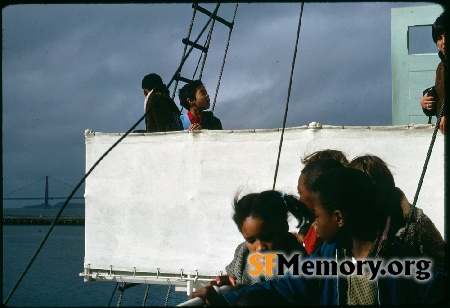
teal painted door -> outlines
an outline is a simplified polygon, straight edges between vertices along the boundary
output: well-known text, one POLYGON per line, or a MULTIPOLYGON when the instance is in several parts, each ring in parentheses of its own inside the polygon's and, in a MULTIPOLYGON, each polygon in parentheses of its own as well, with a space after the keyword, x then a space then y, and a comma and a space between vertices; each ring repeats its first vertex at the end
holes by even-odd
MULTIPOLYGON (((438 49, 431 36, 431 26, 444 9, 439 5, 428 5, 422 6, 395 8, 391 9, 391 49, 392 71, 392 125, 401 125, 413 123, 418 124, 428 123, 428 117, 424 115, 420 106, 420 101, 423 95, 423 90, 434 85, 436 68, 440 60, 437 53, 438 49)), ((433 116, 432 123, 437 120, 433 116)))

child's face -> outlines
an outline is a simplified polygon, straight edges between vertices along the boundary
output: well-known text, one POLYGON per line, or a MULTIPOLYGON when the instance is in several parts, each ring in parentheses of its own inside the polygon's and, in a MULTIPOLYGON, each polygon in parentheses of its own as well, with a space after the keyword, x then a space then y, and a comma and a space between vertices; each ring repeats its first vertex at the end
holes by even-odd
POLYGON ((200 110, 205 110, 209 109, 210 105, 210 98, 204 86, 203 85, 196 87, 195 101, 194 102, 196 107, 200 110))
POLYGON ((439 39, 438 39, 436 43, 440 51, 444 54, 445 54, 445 36, 443 35, 441 35, 439 39))
POLYGON ((338 217, 334 214, 337 212, 330 213, 324 208, 319 198, 319 194, 315 192, 312 196, 313 207, 315 219, 316 231, 321 238, 327 243, 336 241, 340 226, 338 221, 338 217))
POLYGON ((263 219, 257 218, 249 217, 244 220, 241 230, 243 236, 246 241, 246 245, 250 252, 251 253, 269 251, 278 250, 283 239, 282 235, 286 232, 282 232, 281 228, 271 225, 266 224, 263 219))

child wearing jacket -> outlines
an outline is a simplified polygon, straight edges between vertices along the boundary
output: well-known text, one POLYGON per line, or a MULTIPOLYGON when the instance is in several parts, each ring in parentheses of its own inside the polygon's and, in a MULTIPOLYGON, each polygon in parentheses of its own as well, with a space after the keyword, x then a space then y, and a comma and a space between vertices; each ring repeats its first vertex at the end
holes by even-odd
POLYGON ((442 304, 444 296, 444 273, 435 270, 425 258, 417 255, 399 242, 388 237, 387 223, 388 215, 376 206, 376 190, 370 176, 359 170, 344 167, 334 169, 319 176, 311 186, 315 218, 318 234, 326 242, 307 259, 298 261, 302 263, 313 261, 365 262, 369 260, 382 262, 381 268, 385 271, 378 271, 374 278, 373 272, 365 270, 359 275, 348 274, 342 275, 285 275, 277 280, 259 283, 220 295, 212 287, 208 286, 192 293, 191 297, 203 297, 209 305, 235 305, 241 296, 248 296, 257 290, 268 290, 294 304, 325 305, 403 305, 442 304), (405 264, 409 261, 421 259, 408 275, 396 274, 386 274, 390 262, 397 264, 405 264))

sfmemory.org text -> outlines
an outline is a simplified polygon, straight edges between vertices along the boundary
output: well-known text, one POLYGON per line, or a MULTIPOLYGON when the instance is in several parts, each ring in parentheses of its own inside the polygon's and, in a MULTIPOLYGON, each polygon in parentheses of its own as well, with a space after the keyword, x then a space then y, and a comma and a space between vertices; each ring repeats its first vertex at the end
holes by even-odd
POLYGON ((259 275, 264 274, 270 276, 275 274, 273 269, 276 269, 277 275, 284 275, 287 269, 294 276, 304 275, 305 276, 334 276, 341 275, 346 276, 355 274, 358 275, 363 275, 364 271, 370 271, 370 275, 369 279, 372 280, 379 276, 391 275, 392 276, 413 276, 418 280, 423 281, 428 280, 431 276, 430 270, 431 264, 431 260, 425 259, 418 259, 392 260, 386 261, 382 259, 348 260, 312 259, 301 259, 301 255, 297 254, 287 257, 280 253, 255 253, 249 256, 249 262, 253 268, 249 270, 251 275, 259 275))

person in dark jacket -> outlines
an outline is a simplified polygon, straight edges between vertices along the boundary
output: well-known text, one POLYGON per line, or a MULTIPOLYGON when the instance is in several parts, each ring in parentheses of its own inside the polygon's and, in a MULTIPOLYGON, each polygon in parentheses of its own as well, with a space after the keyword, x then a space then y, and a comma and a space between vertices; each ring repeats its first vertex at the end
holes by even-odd
POLYGON ((144 103, 144 109, 146 113, 145 124, 146 122, 146 132, 164 132, 181 130, 181 126, 179 121, 179 117, 181 113, 175 103, 170 97, 169 92, 166 86, 163 82, 160 76, 154 73, 152 73, 145 76, 142 81, 142 87, 144 94, 146 97, 144 103))
POLYGON ((370 176, 359 170, 346 167, 336 168, 324 173, 315 180, 311 187, 317 231, 325 243, 305 260, 299 260, 299 268, 304 268, 306 263, 315 264, 335 261, 338 265, 339 273, 326 275, 324 269, 320 276, 317 268, 294 275, 285 275, 277 280, 257 283, 237 290, 229 291, 219 295, 211 285, 192 293, 190 297, 203 297, 209 305, 234 305, 241 296, 247 296, 257 290, 269 290, 278 294, 293 304, 320 305, 404 305, 443 304, 445 275, 431 267, 431 261, 417 255, 399 242, 388 238, 389 231, 384 227, 388 215, 376 206, 376 188, 370 176), (366 264, 370 262, 381 262, 378 270, 365 268, 355 274, 355 270, 349 272, 341 269, 349 268, 351 264, 366 264), (397 271, 400 267, 405 270, 407 264, 414 264, 415 268, 401 272, 397 271))
POLYGON ((396 187, 394 177, 386 163, 380 157, 373 155, 364 155, 353 158, 347 166, 361 170, 371 176, 377 189, 377 200, 380 207, 386 210, 390 217, 390 229, 400 241, 411 249, 433 260, 433 265, 441 270, 445 271, 445 256, 446 244, 441 234, 432 221, 420 208, 415 207, 412 217, 410 218, 412 207, 407 198, 401 189, 396 187), (411 219, 408 229, 406 225, 409 219, 411 219))
MULTIPOLYGON (((432 37, 434 42, 438 47, 439 51, 438 54, 441 60, 437 67, 436 72, 435 86, 425 90, 424 95, 420 102, 422 108, 425 115, 438 117, 440 113, 445 95, 445 67, 446 63, 445 48, 445 27, 448 26, 448 20, 450 17, 448 11, 444 11, 435 21, 432 26, 432 37)), ((444 106, 443 113, 439 127, 440 131, 444 134, 446 130, 446 118, 448 107, 444 106)))
POLYGON ((179 91, 179 98, 181 106, 187 110, 187 113, 180 116, 180 118, 182 129, 191 131, 194 130, 206 129, 213 130, 222 130, 222 125, 220 120, 212 114, 212 111, 205 111, 210 108, 210 99, 206 89, 201 80, 194 80, 184 85, 179 91))

